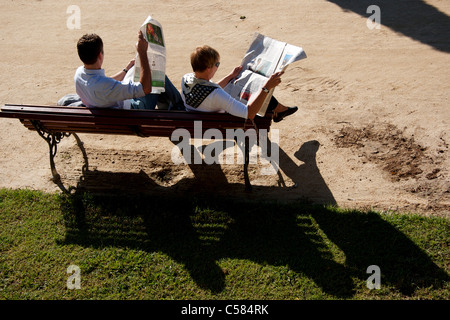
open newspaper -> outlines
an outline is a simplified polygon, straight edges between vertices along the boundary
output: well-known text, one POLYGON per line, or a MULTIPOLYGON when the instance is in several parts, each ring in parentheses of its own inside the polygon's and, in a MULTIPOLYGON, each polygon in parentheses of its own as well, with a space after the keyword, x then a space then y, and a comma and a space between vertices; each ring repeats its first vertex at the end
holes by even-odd
MULTIPOLYGON (((245 55, 241 64, 243 68, 241 72, 235 80, 229 82, 224 89, 227 92, 233 97, 247 105, 252 95, 260 90, 264 85, 269 77, 273 74, 277 72, 286 70, 288 65, 296 61, 306 58, 304 50, 300 47, 294 46, 287 43, 272 39, 259 33, 255 33, 254 37, 249 49, 245 55)), ((273 88, 269 93, 257 115, 264 116, 273 93, 273 88)))
MULTIPOLYGON (((163 34, 163 30, 161 24, 150 16, 148 17, 140 28, 146 41, 148 42, 148 47, 147 54, 152 76, 152 93, 160 93, 165 91, 166 56, 166 49, 163 34)), ((139 82, 141 69, 140 60, 137 53, 134 69, 129 71, 131 79, 135 82, 139 82)))

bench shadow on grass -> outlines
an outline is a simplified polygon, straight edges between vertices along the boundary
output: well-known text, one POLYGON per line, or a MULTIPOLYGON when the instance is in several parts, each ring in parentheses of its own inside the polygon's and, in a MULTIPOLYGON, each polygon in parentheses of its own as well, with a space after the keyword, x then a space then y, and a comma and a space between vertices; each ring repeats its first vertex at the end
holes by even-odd
MULTIPOLYGON (((102 248, 112 246, 142 250, 148 252, 161 252, 184 266, 197 286, 215 293, 221 293, 226 285, 226 271, 219 264, 220 259, 247 259, 263 266, 287 267, 300 277, 305 276, 313 281, 327 296, 339 298, 351 298, 369 276, 366 271, 371 264, 381 267, 382 284, 393 286, 403 295, 412 296, 417 288, 439 287, 449 279, 447 273, 438 267, 427 254, 406 236, 375 213, 351 212, 342 213, 327 206, 296 202, 252 201, 213 195, 213 193, 196 193, 194 187, 211 180, 212 175, 220 176, 220 166, 210 165, 202 176, 196 175, 196 183, 184 181, 180 183, 192 183, 193 193, 180 193, 177 187, 164 188, 158 185, 145 173, 115 173, 85 170, 75 193, 65 196, 62 206, 66 227, 66 235, 62 244, 78 244, 82 246, 102 248), (135 191, 158 189, 162 191, 156 194, 135 191), (133 186, 127 193, 126 186, 133 186)), ((316 177, 320 174, 313 160, 318 147, 318 142, 308 142, 294 155, 306 163, 298 166, 282 151, 280 155, 280 165, 296 179, 302 177, 316 177), (300 171, 301 175, 295 175, 295 170, 300 171)), ((229 192, 236 194, 243 193, 243 184, 229 186, 229 192)), ((324 185, 322 191, 328 202, 332 202, 332 194, 324 185)), ((220 186, 227 183, 225 178, 215 182, 220 186)), ((202 171, 200 165, 191 167, 193 171, 202 171)), ((256 292, 248 297, 265 298, 256 292)), ((299 285, 294 278, 287 285, 299 285)))
MULTIPOLYGON (((390 224, 380 218, 379 214, 355 212, 340 213, 326 207, 300 204, 281 205, 270 202, 257 204, 246 202, 230 203, 223 199, 195 199, 146 196, 89 195, 88 200, 81 194, 71 196, 63 207, 66 226, 66 236, 62 244, 77 244, 82 246, 102 248, 112 246, 142 250, 146 252, 160 252, 184 266, 198 286, 217 294, 225 288, 225 272, 217 262, 222 259, 248 259, 262 266, 287 267, 298 275, 309 277, 325 294, 339 298, 351 298, 361 284, 354 283, 354 279, 365 280, 370 276, 366 272, 368 266, 375 265, 380 267, 382 275, 382 285, 394 286, 402 294, 410 296, 419 288, 438 287, 445 281, 449 280, 448 275, 435 264, 426 253, 390 224), (329 240, 339 249, 331 250, 329 240)), ((285 285, 296 285, 292 282, 285 285)))

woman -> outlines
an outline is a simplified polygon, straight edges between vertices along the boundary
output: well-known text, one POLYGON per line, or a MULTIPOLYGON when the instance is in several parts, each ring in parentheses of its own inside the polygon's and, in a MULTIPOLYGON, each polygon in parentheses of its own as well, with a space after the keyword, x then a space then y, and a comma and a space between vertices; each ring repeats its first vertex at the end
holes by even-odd
MULTIPOLYGON (((214 49, 206 45, 198 48, 191 54, 191 65, 193 69, 193 73, 186 74, 182 80, 182 91, 181 95, 185 104, 187 110, 209 112, 226 112, 239 117, 253 119, 259 111, 263 104, 270 90, 279 85, 281 81, 282 72, 275 73, 268 79, 263 87, 250 101, 248 105, 243 104, 232 97, 222 89, 232 80, 237 77, 242 70, 242 66, 236 67, 231 73, 216 84, 210 81, 214 76, 220 65, 220 54, 214 49)), ((299 109, 296 107, 287 107, 281 104, 272 96, 267 110, 275 113, 274 122, 279 122, 285 117, 292 114, 299 109)))

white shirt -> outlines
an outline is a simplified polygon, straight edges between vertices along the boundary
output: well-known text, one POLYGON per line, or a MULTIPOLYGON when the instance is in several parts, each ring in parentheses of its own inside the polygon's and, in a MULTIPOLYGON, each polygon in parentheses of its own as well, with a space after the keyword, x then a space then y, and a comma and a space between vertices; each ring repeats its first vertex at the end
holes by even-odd
POLYGON ((85 69, 83 65, 76 70, 74 78, 75 85, 77 94, 79 95, 84 105, 88 107, 113 108, 124 108, 124 100, 126 100, 146 96, 141 83, 134 83, 132 82, 124 83, 105 76, 105 72, 104 69, 96 69, 98 70, 85 69))
POLYGON ((217 86, 203 101, 196 109, 192 107, 186 103, 185 91, 186 85, 192 86, 196 84, 197 82, 201 84, 207 80, 196 79, 191 73, 184 76, 182 82, 182 88, 181 95, 184 102, 185 106, 188 111, 216 112, 226 112, 235 116, 245 118, 245 120, 248 116, 248 107, 244 104, 238 101, 232 97, 226 92, 221 88, 217 86))

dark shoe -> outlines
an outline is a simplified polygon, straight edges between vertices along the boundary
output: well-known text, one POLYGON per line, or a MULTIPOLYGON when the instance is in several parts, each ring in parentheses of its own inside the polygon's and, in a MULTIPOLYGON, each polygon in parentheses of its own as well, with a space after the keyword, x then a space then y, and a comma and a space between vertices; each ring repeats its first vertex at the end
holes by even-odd
POLYGON ((298 107, 294 106, 296 107, 288 107, 288 109, 282 112, 277 112, 273 119, 274 122, 279 122, 285 118, 286 117, 294 113, 298 110, 298 107))

